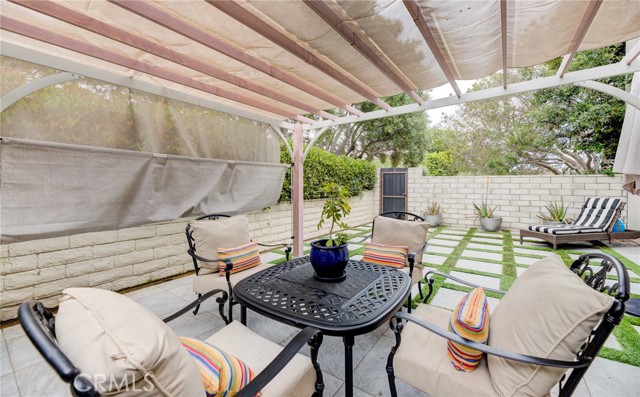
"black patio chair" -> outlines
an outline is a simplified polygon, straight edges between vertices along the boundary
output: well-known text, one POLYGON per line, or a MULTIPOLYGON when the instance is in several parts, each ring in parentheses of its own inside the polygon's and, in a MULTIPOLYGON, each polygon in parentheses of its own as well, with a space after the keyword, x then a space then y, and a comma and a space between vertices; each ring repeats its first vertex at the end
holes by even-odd
MULTIPOLYGON (((269 363, 256 375, 254 379, 235 395, 239 397, 252 397, 265 388, 296 356, 298 360, 305 357, 297 353, 307 343, 311 348, 311 365, 306 370, 304 379, 308 379, 308 371, 315 372, 315 385, 300 386, 300 375, 294 385, 276 385, 276 389, 282 389, 283 386, 289 390, 296 390, 300 387, 312 389, 309 393, 315 397, 321 397, 324 386, 322 375, 317 359, 318 350, 322 342, 323 334, 316 329, 308 327, 298 332, 284 348, 277 347, 280 351, 276 356, 273 349, 266 354, 263 343, 274 344, 235 322, 233 336, 237 338, 237 345, 241 346, 260 339, 259 346, 255 347, 253 354, 259 354, 261 363, 269 363)), ((76 366, 60 348, 57 338, 61 336, 56 334, 56 316, 39 301, 29 301, 21 304, 18 313, 19 321, 27 336, 47 362, 64 382, 69 384, 71 395, 79 397, 101 397, 101 384, 94 384, 90 375, 76 366)), ((222 306, 227 299, 227 292, 223 290, 213 290, 199 296, 195 301, 161 321, 167 323, 190 311, 205 300, 217 295, 216 301, 222 306)), ((139 389, 140 395, 152 395, 149 390, 139 389)), ((232 325, 226 327, 211 336, 214 338, 232 325)), ((247 358, 237 355, 239 359, 247 362, 247 358)), ((148 362, 137 365, 153 365, 148 362)), ((115 356, 106 359, 117 360, 115 356)), ((295 394, 288 397, 296 397, 300 394, 295 394)), ((123 383, 117 386, 127 387, 123 383)), ((130 325, 136 328, 136 323, 130 325)), ((225 332, 228 339, 229 332, 225 332)), ((131 372, 138 368, 131 368, 131 372)), ((219 347, 225 349, 225 345, 219 347)))
MULTIPOLYGON (((397 396, 395 381, 396 377, 424 392, 434 395, 460 395, 471 394, 475 396, 516 395, 547 395, 555 384, 559 384, 559 397, 566 397, 572 394, 609 336, 622 319, 630 288, 627 270, 619 260, 606 254, 590 253, 579 257, 568 270, 558 256, 547 257, 535 263, 516 280, 508 292, 484 289, 491 292, 505 295, 488 320, 488 344, 473 342, 447 330, 452 311, 421 303, 412 314, 400 312, 389 323, 395 334, 396 342, 389 355, 386 367, 392 396, 397 396), (473 372, 461 373, 455 369, 448 354, 447 340, 486 354, 473 372), (616 278, 606 278, 611 272, 616 278)), ((478 286, 447 274, 431 271, 424 277, 429 289, 425 302, 431 297, 435 281, 434 276, 451 279, 473 289, 478 286)))
MULTIPOLYGON (((226 289, 230 297, 227 316, 221 315, 226 324, 233 320, 232 308, 237 303, 233 298, 232 292, 233 286, 232 281, 236 282, 252 274, 265 268, 265 264, 237 273, 233 273, 233 264, 229 261, 224 261, 226 267, 225 276, 221 278, 217 269, 220 261, 216 253, 216 248, 228 248, 232 246, 250 242, 248 224, 245 217, 241 216, 239 222, 231 226, 235 231, 231 236, 226 234, 222 225, 218 236, 222 241, 212 241, 206 253, 197 252, 197 234, 191 224, 196 221, 216 222, 222 220, 221 225, 237 218, 222 214, 209 214, 199 217, 188 223, 185 230, 187 242, 189 247, 187 253, 191 256, 196 274, 193 284, 193 291, 199 296, 213 289, 226 289), (209 263, 216 266, 209 268, 209 263)), ((290 260, 291 246, 285 243, 279 244, 267 244, 257 243, 261 247, 284 247, 286 260, 290 260)), ((199 304, 194 308, 193 315, 198 314, 199 304)))

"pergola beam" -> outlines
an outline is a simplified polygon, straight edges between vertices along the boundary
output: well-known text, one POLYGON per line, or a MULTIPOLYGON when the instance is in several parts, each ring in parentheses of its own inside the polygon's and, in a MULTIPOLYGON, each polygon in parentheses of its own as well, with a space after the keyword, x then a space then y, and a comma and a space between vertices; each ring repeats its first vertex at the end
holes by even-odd
POLYGON ((141 1, 108 0, 110 2, 168 29, 193 40, 209 48, 270 76, 284 83, 318 98, 355 115, 362 115, 362 112, 345 103, 345 101, 313 85, 289 72, 282 70, 248 54, 242 50, 215 36, 179 19, 149 3, 141 1))
POLYGON ((569 65, 576 53, 590 26, 603 0, 591 0, 587 6, 585 12, 570 44, 567 54, 563 60, 562 64, 558 71, 558 75, 561 79, 568 70, 569 65))
POLYGON ((501 27, 501 37, 502 59, 502 66, 503 74, 502 78, 503 82, 503 88, 506 89, 507 87, 507 0, 500 0, 501 27))
POLYGON ((67 72, 62 72, 56 74, 37 79, 19 87, 7 93, 0 98, 0 111, 3 111, 19 100, 32 93, 53 85, 82 78, 79 75, 67 72))
POLYGON ((460 89, 457 84, 451 69, 448 64, 442 52, 438 46, 435 38, 421 12, 419 7, 414 0, 402 0, 405 6, 409 12, 414 22, 418 28, 434 56, 449 83, 455 92, 458 98, 460 98, 462 94, 460 89))
POLYGON ((160 78, 236 102, 295 120, 310 123, 315 121, 266 103, 201 82, 164 69, 154 65, 136 60, 80 41, 45 30, 5 16, 0 14, 0 26, 5 30, 82 54, 160 78))
POLYGON ((406 77, 400 75, 397 71, 395 65, 390 65, 374 51, 371 48, 351 27, 347 24, 322 0, 304 0, 305 4, 320 16, 329 25, 367 59, 417 103, 422 105, 423 99, 414 92, 414 88, 407 82, 406 77))
POLYGON ((81 28, 152 54, 226 82, 274 100, 334 121, 338 117, 281 94, 268 88, 231 74, 219 68, 184 54, 179 53, 159 44, 100 21, 78 12, 47 0, 36 1, 10 0, 9 1, 81 28))
POLYGON ((389 110, 390 106, 383 101, 379 99, 377 94, 361 82, 339 70, 330 64, 306 49, 238 4, 231 0, 206 0, 209 4, 233 18, 241 23, 307 63, 377 105, 382 109, 389 110))
POLYGON ((625 56, 622 60, 622 62, 628 65, 629 65, 640 56, 640 41, 639 39, 632 48, 628 50, 625 56))
POLYGON ((548 88, 589 80, 597 79, 636 72, 640 71, 640 61, 627 66, 623 61, 615 64, 608 65, 567 73, 562 79, 556 75, 524 82, 511 84, 505 89, 501 86, 463 94, 460 98, 454 96, 427 101, 421 105, 413 104, 395 107, 388 112, 378 111, 369 112, 359 118, 351 116, 342 117, 336 121, 323 121, 303 126, 303 129, 308 130, 345 124, 422 111, 443 107, 515 94, 523 92, 548 88))

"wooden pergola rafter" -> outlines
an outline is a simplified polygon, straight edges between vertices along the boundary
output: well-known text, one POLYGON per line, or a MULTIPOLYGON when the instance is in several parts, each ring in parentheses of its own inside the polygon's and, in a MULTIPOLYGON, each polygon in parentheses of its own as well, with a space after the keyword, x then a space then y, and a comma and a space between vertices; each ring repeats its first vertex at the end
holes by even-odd
POLYGON ((570 63, 573 59, 588 30, 602 3, 602 0, 591 0, 588 5, 578 27, 570 44, 567 53, 563 58, 563 60, 557 74, 561 78, 564 76, 568 69, 570 63))

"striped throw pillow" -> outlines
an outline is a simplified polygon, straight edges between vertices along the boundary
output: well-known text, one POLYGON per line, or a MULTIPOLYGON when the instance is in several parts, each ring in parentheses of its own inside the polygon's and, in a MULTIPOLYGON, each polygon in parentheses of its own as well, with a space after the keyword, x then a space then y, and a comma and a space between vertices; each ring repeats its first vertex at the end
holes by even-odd
MULTIPOLYGON (((477 288, 466 294, 456 306, 451 316, 449 324, 449 330, 459 336, 472 341, 482 343, 486 343, 488 336, 489 307, 483 288, 477 288)), ((474 370, 481 360, 483 353, 474 349, 469 348, 454 342, 448 341, 448 356, 455 369, 459 371, 470 372, 474 370)))
POLYGON ((366 243, 362 261, 397 268, 405 267, 408 254, 408 246, 391 246, 373 243, 366 243))
POLYGON ((229 397, 233 396, 250 382, 255 376, 253 372, 244 362, 216 347, 205 342, 196 339, 184 337, 179 337, 180 342, 190 355, 194 361, 200 373, 207 397, 229 397))
POLYGON ((230 260, 233 264, 233 269, 231 270, 231 274, 235 273, 261 265, 261 260, 257 243, 252 242, 231 248, 218 248, 217 252, 218 254, 218 258, 221 260, 220 265, 219 272, 221 276, 225 275, 226 264, 222 260, 230 260))

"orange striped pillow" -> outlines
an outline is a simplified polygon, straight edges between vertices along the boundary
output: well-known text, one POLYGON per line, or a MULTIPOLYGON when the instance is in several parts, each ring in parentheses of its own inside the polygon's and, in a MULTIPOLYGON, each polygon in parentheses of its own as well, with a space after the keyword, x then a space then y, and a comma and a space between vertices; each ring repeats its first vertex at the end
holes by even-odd
POLYGON ((406 266, 406 262, 408 254, 408 246, 391 246, 373 243, 366 243, 363 257, 363 261, 365 262, 398 268, 402 268, 406 266))
POLYGON ((246 270, 261 265, 261 260, 257 243, 252 242, 231 248, 217 248, 218 257, 220 260, 219 274, 224 277, 226 265, 222 260, 230 260, 233 264, 233 269, 231 270, 231 274, 246 270))
MULTIPOLYGON (((489 326, 489 311, 488 302, 483 288, 476 288, 463 296, 461 300, 456 306, 451 316, 449 324, 449 331, 464 338, 475 342, 486 343, 488 338, 489 326)), ((470 372, 476 368, 484 354, 477 350, 469 348, 454 342, 448 340, 448 356, 455 369, 459 371, 470 372)))

